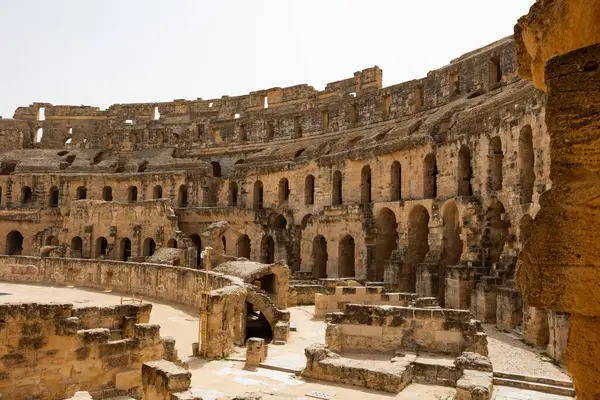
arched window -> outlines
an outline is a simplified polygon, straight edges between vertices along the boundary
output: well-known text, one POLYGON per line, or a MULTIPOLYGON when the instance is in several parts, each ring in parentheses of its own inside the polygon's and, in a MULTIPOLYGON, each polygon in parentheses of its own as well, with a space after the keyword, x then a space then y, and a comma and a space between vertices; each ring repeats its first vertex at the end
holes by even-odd
POLYGON ((289 183, 287 178, 281 178, 279 182, 279 204, 282 205, 286 203, 288 201, 289 197, 289 183))
POLYGON ((104 237, 100 237, 96 239, 95 256, 95 258, 104 258, 106 255, 108 247, 108 242, 106 238, 104 237))
POLYGON ((460 149, 458 155, 458 165, 457 178, 458 196, 472 196, 472 185, 471 181, 472 175, 471 160, 471 156, 470 151, 468 147, 463 145, 460 149))
POLYGON ((237 246, 237 256, 240 257, 244 257, 248 259, 250 259, 251 249, 251 244, 250 239, 248 235, 243 235, 238 239, 237 246))
POLYGON ((167 243, 167 247, 172 248, 177 248, 177 246, 178 244, 176 239, 172 238, 167 243))
POLYGON ((193 243, 197 250, 196 261, 196 267, 199 268, 201 267, 202 263, 201 253, 203 249, 200 236, 198 234, 194 234, 190 236, 192 243, 193 243))
POLYGON ((188 187, 185 185, 181 185, 179 188, 179 206, 180 208, 184 208, 188 207, 188 187))
POLYGON ((103 188, 102 197, 104 201, 112 201, 113 199, 112 193, 112 189, 110 186, 106 186, 103 188))
POLYGON ((489 180, 489 188, 493 191, 498 190, 502 190, 503 176, 503 161, 504 155, 502 149, 502 145, 500 137, 496 136, 490 140, 489 157, 489 169, 490 173, 489 180))
POLYGON ((59 239, 54 236, 48 236, 45 241, 45 245, 48 246, 58 246, 59 244, 59 239))
POLYGON ((256 209, 262 209, 263 207, 263 185, 262 181, 258 180, 254 183, 253 194, 253 208, 256 209))
POLYGON ((123 261, 128 261, 128 260, 131 256, 131 242, 129 238, 124 238, 121 240, 120 249, 120 259, 123 261))
POLYGON ((30 187, 26 186, 21 189, 21 205, 26 206, 31 205, 33 202, 32 195, 32 191, 30 187))
POLYGON ((143 255, 147 257, 152 256, 154 253, 156 248, 156 244, 153 238, 146 238, 143 244, 143 255))
POLYGON ((127 198, 128 202, 137 202, 137 200, 138 190, 136 186, 132 186, 128 188, 128 196, 127 198))
POLYGON ((87 197, 87 191, 86 187, 81 186, 77 188, 76 193, 76 199, 79 200, 86 199, 87 197))
POLYGON ((390 178, 391 180, 390 184, 391 190, 391 201, 397 201, 401 200, 402 196, 401 194, 402 178, 401 164, 397 161, 392 162, 390 178))
POLYGON ((71 254, 71 258, 82 258, 83 256, 82 252, 83 248, 83 242, 81 237, 77 236, 76 236, 72 238, 71 243, 70 250, 71 254))
POLYGON ((437 168, 435 155, 430 154, 425 157, 424 162, 424 198, 437 198, 437 176, 438 172, 437 168))
POLYGON ((308 205, 314 205, 314 192, 315 188, 314 186, 315 182, 315 179, 313 175, 308 175, 305 179, 305 204, 308 205))
POLYGON ((59 192, 58 187, 54 186, 50 189, 49 195, 49 199, 48 203, 49 207, 53 208, 57 208, 58 207, 59 199, 59 192))
POLYGON ((347 234, 340 242, 339 248, 338 263, 338 278, 352 277, 356 277, 355 268, 355 243, 353 237, 347 234))
POLYGON ((527 204, 532 202, 535 181, 534 162, 534 154, 532 133, 532 129, 530 125, 526 125, 521 130, 519 138, 519 166, 519 178, 521 189, 521 197, 520 195, 521 204, 527 204))
POLYGON ((269 235, 265 236, 261 243, 261 262, 265 264, 270 264, 274 263, 275 251, 275 246, 273 238, 269 235))
POLYGON ((328 258, 327 247, 327 241, 323 236, 319 235, 313 240, 312 256, 313 260, 313 278, 327 278, 327 262, 328 258))
POLYGON ((6 240, 6 249, 5 251, 7 255, 21 255, 23 251, 23 235, 18 231, 12 231, 7 234, 6 240))
POLYGON ((233 181, 230 181, 229 186, 229 197, 228 201, 230 206, 237 206, 238 202, 238 186, 237 182, 233 181))
POLYGON ((279 213, 273 221, 272 226, 273 229, 285 229, 287 226, 287 221, 285 217, 279 213))
POLYGON ((158 199, 162 198, 163 194, 162 186, 158 185, 156 185, 153 189, 153 199, 158 199))
POLYGON ((213 168, 213 176, 216 177, 221 177, 221 167, 219 163, 215 161, 214 160, 211 164, 213 168))
POLYGON ((332 184, 332 205, 341 205, 343 201, 342 196, 342 175, 340 171, 336 170, 333 175, 332 184))
POLYGON ((361 171, 361 204, 369 204, 371 201, 371 170, 369 165, 365 165, 361 171))

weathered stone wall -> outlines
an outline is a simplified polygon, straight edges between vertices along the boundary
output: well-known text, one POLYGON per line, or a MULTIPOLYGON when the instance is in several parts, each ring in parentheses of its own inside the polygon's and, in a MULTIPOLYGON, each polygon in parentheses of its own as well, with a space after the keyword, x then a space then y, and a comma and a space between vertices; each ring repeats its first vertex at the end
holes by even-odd
POLYGON ((141 362, 162 358, 165 351, 158 326, 147 324, 151 306, 141 306, 129 305, 112 308, 74 310, 71 304, 30 304, 0 305, 0 312, 2 319, 0 346, 1 350, 0 375, 0 393, 7 399, 39 398, 44 399, 66 398, 82 388, 92 392, 98 392, 112 388, 135 394, 141 384, 141 362), (124 336, 115 340, 111 338, 111 332, 118 328, 124 336), (93 317, 97 313, 102 316, 93 317))
POLYGON ((326 332, 326 343, 332 351, 338 352, 345 351, 369 351, 384 352, 404 349, 414 351, 421 351, 454 355, 458 355, 464 351, 476 352, 487 356, 487 338, 479 322, 471 319, 470 312, 465 310, 431 309, 426 308, 367 306, 349 304, 342 313, 332 313, 326 332))

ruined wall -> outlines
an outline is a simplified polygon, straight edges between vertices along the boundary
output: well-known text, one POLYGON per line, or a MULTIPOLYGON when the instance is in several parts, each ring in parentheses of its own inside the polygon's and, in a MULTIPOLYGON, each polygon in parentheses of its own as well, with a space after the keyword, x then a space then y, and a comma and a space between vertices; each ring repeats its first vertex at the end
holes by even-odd
POLYGON ((0 369, 1 376, 0 393, 7 399, 37 398, 44 399, 66 398, 83 387, 90 392, 100 392, 112 389, 135 392, 141 384, 141 362, 163 358, 165 351, 164 344, 159 334, 159 326, 146 324, 151 307, 121 306, 99 310, 103 317, 93 318, 94 309, 75 310, 71 304, 29 304, 0 305, 2 320, 0 346, 2 350, 0 369), (123 328, 124 337, 116 340, 111 338, 112 330, 123 328))
POLYGON ((470 312, 465 310, 431 309, 422 308, 367 306, 350 304, 345 306, 344 313, 333 313, 327 326, 326 335, 326 343, 333 352, 365 350, 379 352, 394 351, 400 349, 457 355, 465 351, 471 351, 487 356, 487 338, 479 322, 471 319, 470 312))

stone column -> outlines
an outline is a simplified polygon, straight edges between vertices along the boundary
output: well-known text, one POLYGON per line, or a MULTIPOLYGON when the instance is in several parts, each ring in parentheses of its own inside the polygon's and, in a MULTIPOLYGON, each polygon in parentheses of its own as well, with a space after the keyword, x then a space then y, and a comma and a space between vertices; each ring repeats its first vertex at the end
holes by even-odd
POLYGON ((549 342, 549 336, 548 315, 546 310, 534 307, 530 307, 525 304, 523 306, 523 339, 528 343, 539 346, 546 346, 549 342))
POLYGON ((474 288, 475 282, 475 267, 459 265, 446 267, 445 284, 445 307, 452 309, 470 309, 471 298, 471 294, 474 288))
POLYGON ((570 314, 551 310, 546 311, 548 315, 549 339, 547 349, 547 353, 555 360, 562 363, 566 362, 566 351, 570 327, 570 314))

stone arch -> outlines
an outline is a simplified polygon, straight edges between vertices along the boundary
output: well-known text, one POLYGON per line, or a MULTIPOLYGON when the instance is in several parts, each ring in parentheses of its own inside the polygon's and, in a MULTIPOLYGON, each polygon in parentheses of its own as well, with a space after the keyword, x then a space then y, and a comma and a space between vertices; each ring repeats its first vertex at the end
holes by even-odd
POLYGON ((18 231, 15 230, 8 233, 6 237, 6 242, 5 253, 8 255, 22 255, 23 249, 23 245, 24 239, 22 234, 18 231))
POLYGON ((314 237, 312 250, 313 266, 313 278, 327 278, 327 262, 328 258, 327 247, 327 240, 321 235, 314 237))
POLYGON ((254 183, 253 192, 253 207, 255 210, 264 208, 263 207, 264 197, 264 189, 262 181, 258 180, 254 183))
POLYGON ((200 235, 196 234, 191 234, 190 238, 193 244, 196 248, 197 249, 196 260, 196 266, 197 268, 201 267, 202 263, 201 253, 203 250, 200 235))
POLYGON ((332 205, 340 205, 343 203, 342 190, 342 173, 338 170, 336 170, 333 175, 332 182, 332 205))
POLYGON ((153 189, 153 199, 161 199, 163 196, 163 189, 161 185, 155 185, 153 189))
POLYGON ((266 235, 261 242, 261 262, 266 264, 270 264, 274 263, 275 254, 275 244, 273 239, 270 235, 266 235))
POLYGON ((251 251, 251 243, 250 239, 248 235, 245 234, 240 236, 237 242, 237 256, 239 257, 243 257, 249 259, 250 259, 251 251))
POLYGON ((272 220, 271 224, 271 228, 274 229, 286 229, 287 225, 287 220, 282 214, 278 214, 273 218, 269 218, 272 220))
POLYGON ((343 278, 356 276, 355 267, 355 243, 354 239, 351 235, 347 235, 342 238, 339 245, 338 264, 338 277, 343 278))
POLYGON ((174 238, 172 238, 168 240, 167 245, 168 248, 177 248, 178 244, 176 239, 174 238))
POLYGON ((188 189, 187 185, 180 185, 179 189, 178 198, 178 204, 180 208, 187 208, 188 206, 188 189))
POLYGON ((307 214, 302 218, 301 223, 301 229, 304 230, 308 224, 308 223, 312 222, 312 219, 313 215, 311 214, 307 214))
POLYGON ((452 266, 458 264, 462 255, 463 243, 460 237, 460 218, 458 208, 454 200, 449 200, 444 205, 442 211, 443 233, 442 242, 443 240, 442 261, 445 266, 452 266))
POLYGON ((24 186, 21 190, 21 205, 25 206, 30 205, 33 203, 33 196, 31 187, 27 186, 24 186))
POLYGON ((424 160, 424 177, 423 198, 437 198, 437 177, 438 173, 436 159, 434 154, 428 154, 424 160))
POLYGON ((98 258, 106 256, 108 247, 108 242, 106 238, 104 237, 100 237, 96 239, 95 250, 95 258, 98 258))
POLYGON ((281 178, 279 182, 278 195, 279 204, 282 205, 286 203, 288 201, 290 192, 289 187, 289 182, 287 178, 281 178))
POLYGON ((229 206, 237 206, 238 202, 238 185, 236 181, 230 181, 229 184, 229 193, 228 200, 229 206))
POLYGON ((425 207, 421 205, 417 205, 409 212, 408 230, 407 234, 408 238, 408 246, 405 259, 406 269, 406 276, 400 277, 408 283, 408 289, 415 292, 416 286, 416 276, 417 266, 424 261, 429 249, 428 237, 429 235, 429 222, 430 218, 429 213, 425 207))
POLYGON ((501 201, 494 201, 488 207, 485 214, 485 226, 481 240, 481 247, 483 251, 482 259, 485 267, 489 267, 494 263, 498 262, 503 251, 509 231, 510 223, 507 218, 506 211, 501 201))
POLYGON ((58 246, 59 244, 59 239, 52 235, 46 238, 45 243, 46 246, 58 246))
POLYGON ((305 205, 314 205, 314 201, 315 179, 313 175, 307 175, 305 179, 305 205))
POLYGON ((369 165, 364 165, 361 171, 361 204, 367 204, 371 203, 372 196, 371 191, 372 184, 371 181, 371 169, 369 165))
POLYGON ((471 157, 471 153, 469 147, 463 144, 460 149, 458 155, 457 178, 458 196, 472 196, 473 193, 471 180, 472 176, 471 157))
POLYGON ((489 153, 488 157, 489 159, 489 189, 493 191, 502 190, 503 178, 503 161, 504 155, 502 149, 502 144, 501 139, 498 135, 490 140, 489 153))
POLYGON ((399 161, 394 161, 391 166, 390 176, 391 182, 390 181, 391 194, 391 201, 398 201, 402 199, 401 187, 402 185, 402 174, 401 165, 399 161))
POLYGON ((87 199, 87 188, 84 186, 79 186, 76 190, 76 199, 79 200, 87 199))
POLYGON ((127 197, 127 201, 131 203, 132 202, 137 202, 138 195, 138 191, 137 186, 131 186, 128 188, 127 197))
POLYGON ((81 237, 77 236, 76 236, 72 238, 71 243, 70 250, 71 254, 71 258, 83 258, 83 241, 81 237))
POLYGON ((143 244, 143 255, 147 257, 152 256, 154 253, 156 248, 156 244, 153 238, 146 238, 143 244))
POLYGON ((371 273, 370 280, 377 281, 382 281, 384 277, 385 266, 389 261, 391 254, 397 247, 398 234, 397 229, 398 225, 395 213, 390 208, 382 208, 378 213, 376 217, 376 228, 377 230, 375 244, 376 248, 375 265, 375 270, 371 273))
POLYGON ((221 167, 219 163, 215 161, 214 161, 212 162, 211 162, 213 173, 213 177, 221 177, 222 175, 221 167))
POLYGON ((532 231, 532 227, 534 220, 529 214, 525 214, 521 219, 519 225, 519 240, 523 246, 530 238, 532 231))
POLYGON ((526 125, 520 130, 519 141, 519 153, 518 157, 520 192, 520 196, 521 204, 527 204, 532 202, 535 181, 534 162, 534 154, 532 129, 530 125, 526 125))
POLYGON ((52 186, 49 192, 48 205, 49 207, 53 208, 57 208, 59 204, 59 190, 57 186, 52 186))
POLYGON ((108 186, 105 186, 103 189, 102 196, 104 201, 112 201, 113 199, 112 191, 112 187, 108 186))
POLYGON ((128 260, 131 256, 131 242, 129 238, 122 238, 120 244, 120 260, 123 261, 128 261, 128 260))

